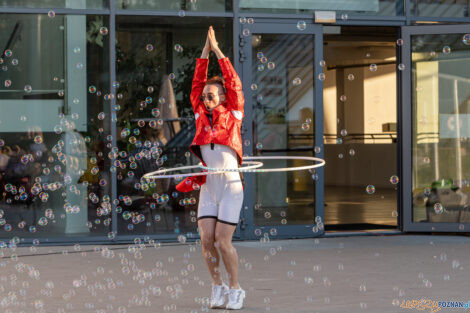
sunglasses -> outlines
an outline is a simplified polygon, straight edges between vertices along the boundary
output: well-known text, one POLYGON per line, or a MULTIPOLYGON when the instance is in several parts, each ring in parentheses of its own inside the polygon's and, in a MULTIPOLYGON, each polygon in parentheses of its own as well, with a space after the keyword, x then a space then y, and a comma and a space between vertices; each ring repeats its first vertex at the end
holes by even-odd
MULTIPOLYGON (((206 98, 210 101, 214 100, 215 99, 215 95, 209 93, 209 94, 206 95, 208 96, 204 95, 204 94, 200 96, 200 99, 203 103, 206 99, 206 98)), ((224 94, 220 94, 218 95, 222 95, 224 94)))

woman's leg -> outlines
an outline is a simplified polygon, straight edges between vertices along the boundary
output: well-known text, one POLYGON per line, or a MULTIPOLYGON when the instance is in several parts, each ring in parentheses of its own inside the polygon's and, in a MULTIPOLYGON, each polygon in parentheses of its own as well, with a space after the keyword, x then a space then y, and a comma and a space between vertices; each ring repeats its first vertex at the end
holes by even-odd
POLYGON ((238 274, 238 255, 236 250, 232 244, 232 237, 235 230, 236 226, 224 223, 217 222, 215 230, 215 238, 217 245, 221 253, 224 264, 229 276, 229 287, 232 289, 239 289, 238 274))
POLYGON ((202 250, 203 256, 212 278, 213 284, 221 285, 222 283, 219 267, 220 259, 219 254, 215 246, 215 232, 217 220, 216 218, 203 218, 198 220, 198 225, 201 238, 202 246, 202 250))

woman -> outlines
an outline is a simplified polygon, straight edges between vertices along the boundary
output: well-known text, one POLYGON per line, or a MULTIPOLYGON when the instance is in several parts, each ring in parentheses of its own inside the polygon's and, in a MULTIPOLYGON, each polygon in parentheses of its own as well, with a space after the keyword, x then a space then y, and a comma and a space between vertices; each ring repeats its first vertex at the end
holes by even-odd
MULTIPOLYGON (((196 135, 189 149, 207 166, 213 168, 237 168, 242 162, 242 144, 240 131, 243 117, 244 100, 241 82, 230 61, 219 49, 214 30, 211 25, 201 57, 197 59, 191 94, 191 101, 196 121, 196 135), (216 54, 223 74, 223 78, 215 77, 207 80, 208 57, 211 50, 216 54)), ((202 243, 202 252, 213 281, 210 306, 213 308, 242 309, 245 292, 240 286, 238 280, 238 254, 232 244, 232 237, 238 222, 243 200, 243 187, 240 173, 235 172, 193 177, 184 180, 176 187, 180 191, 186 192, 201 188, 198 209, 198 225, 202 243), (229 287, 222 281, 219 268, 219 250, 229 277, 229 287), (228 304, 224 305, 228 294, 228 304)))

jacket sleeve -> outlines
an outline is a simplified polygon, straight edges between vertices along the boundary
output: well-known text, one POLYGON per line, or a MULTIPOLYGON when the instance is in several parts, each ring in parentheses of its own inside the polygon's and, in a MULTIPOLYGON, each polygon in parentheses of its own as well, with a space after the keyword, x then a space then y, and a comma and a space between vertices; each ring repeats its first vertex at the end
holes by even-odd
POLYGON ((226 57, 218 60, 222 71, 223 77, 225 81, 226 95, 227 105, 227 109, 231 111, 240 111, 243 115, 244 109, 244 97, 242 89, 242 84, 240 79, 238 75, 232 65, 228 57, 226 57))
POLYGON ((196 62, 196 66, 192 84, 192 88, 190 98, 194 113, 195 112, 200 103, 200 97, 205 86, 207 79, 208 64, 209 60, 207 59, 198 58, 196 62))

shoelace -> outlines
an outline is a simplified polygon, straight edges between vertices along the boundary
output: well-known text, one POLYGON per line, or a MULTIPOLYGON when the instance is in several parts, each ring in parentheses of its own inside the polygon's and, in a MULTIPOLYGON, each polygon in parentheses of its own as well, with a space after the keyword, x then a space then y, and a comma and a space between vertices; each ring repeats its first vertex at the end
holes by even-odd
POLYGON ((230 290, 229 295, 230 302, 236 302, 237 302, 238 304, 239 300, 241 294, 241 290, 230 290), (236 297, 236 301, 235 300, 236 297))
POLYGON ((220 294, 223 290, 223 286, 217 286, 219 285, 213 287, 215 288, 212 289, 212 293, 211 298, 214 299, 219 298, 220 294))

